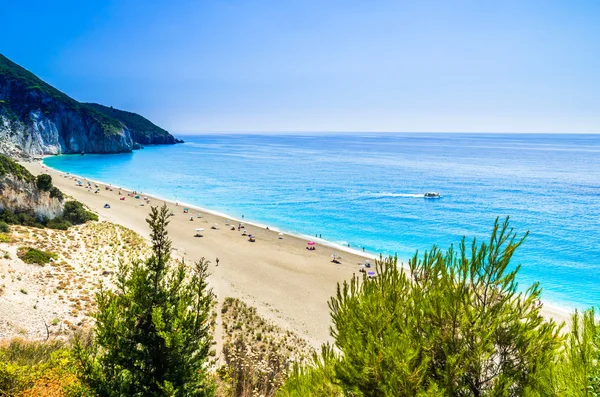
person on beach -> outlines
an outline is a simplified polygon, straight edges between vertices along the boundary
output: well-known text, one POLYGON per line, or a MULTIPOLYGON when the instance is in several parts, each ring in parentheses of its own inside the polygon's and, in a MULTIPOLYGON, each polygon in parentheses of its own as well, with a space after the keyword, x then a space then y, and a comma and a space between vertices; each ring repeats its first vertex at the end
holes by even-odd
POLYGON ((220 265, 219 264, 219 259, 217 256, 216 261, 216 266, 220 265))

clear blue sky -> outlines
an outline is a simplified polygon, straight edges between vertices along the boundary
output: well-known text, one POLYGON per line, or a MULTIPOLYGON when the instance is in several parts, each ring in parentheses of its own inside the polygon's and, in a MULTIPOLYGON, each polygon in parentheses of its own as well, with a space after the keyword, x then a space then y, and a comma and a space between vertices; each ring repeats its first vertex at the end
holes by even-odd
POLYGON ((132 0, 104 1, 24 1, 0 0, 2 28, 0 52, 80 101, 92 101, 140 113, 175 133, 223 131, 395 131, 536 132, 600 132, 600 1, 504 0, 485 1, 275 0, 154 1, 132 0))

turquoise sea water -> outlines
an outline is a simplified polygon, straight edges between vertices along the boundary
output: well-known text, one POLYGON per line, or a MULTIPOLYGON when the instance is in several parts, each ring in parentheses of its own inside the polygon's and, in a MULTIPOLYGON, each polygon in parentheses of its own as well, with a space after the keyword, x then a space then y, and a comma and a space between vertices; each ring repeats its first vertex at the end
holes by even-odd
POLYGON ((520 232, 530 231, 530 236, 515 258, 522 266, 519 279, 522 288, 538 280, 544 289, 544 299, 562 306, 581 308, 600 304, 600 135, 578 135, 401 134, 395 135, 353 134, 349 135, 209 135, 186 137, 186 144, 148 147, 130 154, 59 156, 45 159, 46 164, 59 170, 219 211, 287 231, 311 235, 320 234, 327 240, 372 252, 397 253, 402 258, 409 258, 418 248, 421 252, 435 244, 443 248, 466 237, 487 238, 496 217, 510 215, 515 229, 520 232), (444 197, 436 200, 423 199, 422 192, 439 191, 444 197))

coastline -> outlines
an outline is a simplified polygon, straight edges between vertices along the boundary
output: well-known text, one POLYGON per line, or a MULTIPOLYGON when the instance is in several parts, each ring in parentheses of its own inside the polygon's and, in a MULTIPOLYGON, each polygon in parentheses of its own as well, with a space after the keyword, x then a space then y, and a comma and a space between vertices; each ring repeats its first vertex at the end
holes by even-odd
MULTIPOLYGON (((252 243, 237 230, 237 221, 225 215, 185 204, 142 193, 151 200, 149 205, 164 204, 176 214, 170 218, 169 232, 176 256, 189 261, 197 261, 204 257, 211 262, 209 284, 217 296, 219 304, 227 297, 237 298, 256 308, 260 316, 275 323, 279 326, 294 332, 315 348, 332 340, 329 333, 330 322, 329 299, 336 294, 337 284, 349 279, 359 270, 357 264, 369 256, 345 251, 340 247, 323 244, 313 237, 307 238, 296 234, 284 233, 283 239, 279 239, 280 231, 243 221, 248 234, 256 235, 256 242, 252 243), (338 264, 332 262, 330 255, 334 252, 342 256, 342 263, 338 264), (317 241, 316 251, 306 250, 308 240, 317 241), (202 238, 194 238, 194 230, 199 227, 205 228, 202 238), (219 223, 218 230, 212 230, 211 225, 219 223), (183 207, 190 208, 189 213, 183 214, 183 207), (232 220, 231 225, 226 225, 226 219, 232 220), (196 218, 198 212, 203 218, 196 218), (188 219, 193 215, 194 221, 188 219)), ((140 206, 143 200, 126 196, 131 190, 120 188, 126 200, 121 201, 118 192, 119 188, 114 186, 112 191, 104 189, 109 184, 56 170, 37 161, 21 164, 35 175, 48 172, 53 178, 53 183, 67 195, 77 199, 99 215, 100 220, 104 220, 124 226, 147 238, 148 234, 146 219, 150 208, 147 204, 140 206), (100 190, 98 194, 76 185, 75 179, 86 180, 98 184, 100 190), (103 208, 105 203, 111 205, 110 209, 103 208)))
MULTIPOLYGON (((198 260, 203 256, 211 261, 211 276, 209 281, 220 301, 229 296, 236 297, 255 307, 263 317, 275 321, 278 325, 296 332, 316 347, 323 343, 332 341, 329 332, 330 318, 328 304, 329 298, 334 295, 338 283, 351 278, 353 273, 358 273, 357 263, 367 258, 372 259, 377 255, 365 253, 309 236, 281 231, 277 229, 239 219, 208 209, 186 203, 176 202, 151 194, 141 193, 151 199, 151 206, 156 201, 164 202, 172 210, 177 212, 169 229, 175 250, 183 257, 190 260, 198 260), (220 227, 217 231, 209 229, 211 224, 216 223, 223 226, 228 218, 233 221, 232 225, 243 222, 250 233, 257 235, 257 243, 251 243, 239 238, 239 233, 220 227), (331 264, 331 249, 344 252, 342 264, 331 264), (192 226, 205 228, 203 239, 193 239, 192 226), (317 241, 317 250, 308 252, 305 248, 307 239, 317 241), (202 218, 196 218, 192 225, 188 217, 201 212, 202 218), (184 207, 194 211, 179 217, 184 207), (221 265, 216 267, 214 258, 220 258, 221 265), (280 232, 285 234, 283 239, 278 238, 280 232)), ((54 169, 37 160, 31 163, 23 163, 34 175, 45 171, 52 175, 56 185, 67 194, 84 203, 104 219, 123 225, 146 237, 147 231, 145 220, 149 207, 139 205, 141 201, 128 197, 123 201, 119 201, 118 187, 113 186, 114 191, 104 190, 108 183, 70 174, 54 169), (96 194, 76 185, 71 177, 99 184, 100 193, 96 194), (111 209, 103 209, 103 202, 110 203, 111 209)), ((571 313, 568 309, 543 301, 543 315, 568 324, 571 313)), ((122 187, 121 191, 125 194, 133 190, 122 187)))
MULTIPOLYGON (((374 260, 379 258, 379 254, 352 248, 324 239, 306 234, 292 231, 278 227, 245 219, 240 219, 222 212, 211 209, 194 204, 168 198, 152 193, 138 192, 143 195, 166 203, 175 204, 204 213, 213 215, 217 217, 260 228, 269 228, 272 232, 282 233, 286 236, 302 239, 308 241, 312 241, 339 251, 359 256, 368 259, 374 260)), ((49 166, 44 163, 43 159, 49 157, 54 157, 51 155, 44 155, 31 162, 21 162, 22 165, 33 163, 38 163, 45 168, 53 171, 59 174, 71 176, 103 186, 110 186, 128 192, 136 191, 126 186, 117 186, 105 181, 98 180, 75 174, 68 173, 49 166)), ((404 265, 408 263, 408 258, 399 258, 399 262, 404 265)))

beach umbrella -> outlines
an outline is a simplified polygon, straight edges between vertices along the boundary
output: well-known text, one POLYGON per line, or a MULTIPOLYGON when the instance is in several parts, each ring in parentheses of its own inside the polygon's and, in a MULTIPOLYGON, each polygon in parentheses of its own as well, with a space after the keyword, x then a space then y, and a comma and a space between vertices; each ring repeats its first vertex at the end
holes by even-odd
POLYGON ((226 221, 227 225, 228 224, 232 221, 228 219, 226 221))
POLYGON ((306 245, 313 246, 316 244, 314 241, 310 241, 306 243, 308 244, 306 245))
POLYGON ((199 232, 205 231, 204 230, 204 228, 196 228, 195 230, 199 232))

